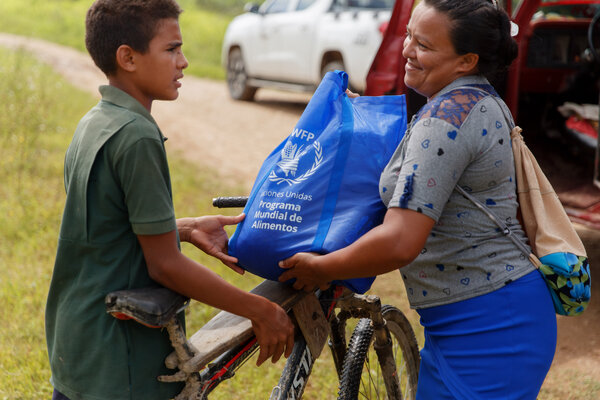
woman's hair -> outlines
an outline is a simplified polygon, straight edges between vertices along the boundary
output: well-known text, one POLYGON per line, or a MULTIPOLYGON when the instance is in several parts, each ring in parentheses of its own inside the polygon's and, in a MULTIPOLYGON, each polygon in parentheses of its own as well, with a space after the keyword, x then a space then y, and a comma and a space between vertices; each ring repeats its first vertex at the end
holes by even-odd
POLYGON ((87 12, 86 21, 86 35, 85 39, 86 47, 96 65, 108 76, 117 70, 116 57, 116 52, 120 45, 127 45, 139 52, 144 53, 148 50, 150 41, 154 38, 161 20, 172 18, 178 19, 182 10, 175 0, 96 0, 87 12))
POLYGON ((479 73, 491 80, 496 78, 498 74, 506 70, 517 56, 518 52, 518 45, 511 35, 511 22, 509 17, 503 9, 497 7, 495 1, 485 0, 423 0, 424 4, 432 7, 441 13, 447 15, 451 23, 450 30, 450 38, 457 54, 461 55, 469 53, 473 53, 479 55, 478 67, 479 73))

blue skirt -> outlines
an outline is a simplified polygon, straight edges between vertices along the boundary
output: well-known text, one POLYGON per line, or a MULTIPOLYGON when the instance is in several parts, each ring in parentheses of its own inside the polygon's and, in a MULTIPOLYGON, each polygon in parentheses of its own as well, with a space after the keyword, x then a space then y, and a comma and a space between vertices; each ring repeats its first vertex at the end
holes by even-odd
POLYGON ((421 361, 417 393, 417 400, 463 400, 493 399, 504 400, 521 399, 532 400, 536 399, 555 354, 557 334, 556 316, 548 288, 537 270, 491 293, 451 304, 418 310, 425 333, 425 345, 421 352, 421 361))

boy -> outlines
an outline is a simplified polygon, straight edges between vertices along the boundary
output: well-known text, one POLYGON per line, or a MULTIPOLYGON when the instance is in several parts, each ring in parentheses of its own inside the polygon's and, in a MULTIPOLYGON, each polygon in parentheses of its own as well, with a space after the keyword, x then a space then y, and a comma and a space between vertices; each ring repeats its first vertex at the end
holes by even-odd
POLYGON ((84 399, 171 399, 182 387, 178 384, 157 382, 156 376, 169 372, 164 368, 164 357, 172 352, 166 331, 147 328, 132 321, 120 321, 105 313, 104 298, 110 291, 150 286, 160 284, 199 301, 251 319, 261 349, 257 365, 272 356, 273 363, 284 353, 289 356, 293 343, 293 325, 284 311, 274 303, 231 286, 211 271, 184 256, 179 249, 179 240, 190 242, 240 272, 235 265, 236 259, 226 255, 227 235, 222 227, 240 222, 244 215, 233 217, 216 216, 175 220, 169 176, 163 136, 150 113, 153 100, 175 100, 178 96, 179 80, 188 64, 181 50, 182 42, 178 19, 181 10, 174 0, 97 0, 88 11, 86 22, 86 46, 96 65, 106 74, 109 84, 100 88, 102 99, 80 122, 65 158, 65 184, 67 196, 46 312, 46 332, 55 398, 84 399))

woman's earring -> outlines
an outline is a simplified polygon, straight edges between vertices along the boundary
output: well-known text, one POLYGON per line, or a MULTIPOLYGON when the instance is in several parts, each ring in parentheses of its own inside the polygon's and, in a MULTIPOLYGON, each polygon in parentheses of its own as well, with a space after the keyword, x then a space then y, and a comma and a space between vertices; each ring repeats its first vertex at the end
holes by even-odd
POLYGON ((515 22, 511 21, 510 22, 511 26, 510 33, 511 37, 514 37, 518 35, 519 31, 519 27, 515 22))

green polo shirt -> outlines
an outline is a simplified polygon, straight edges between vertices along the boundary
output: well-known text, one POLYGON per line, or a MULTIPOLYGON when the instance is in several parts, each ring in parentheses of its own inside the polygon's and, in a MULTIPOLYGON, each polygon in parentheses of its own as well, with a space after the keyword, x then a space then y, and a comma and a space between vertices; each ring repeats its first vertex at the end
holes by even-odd
POLYGON ((164 358, 172 351, 166 330, 148 328, 132 321, 119 321, 105 312, 104 297, 111 291, 157 285, 149 276, 137 235, 162 234, 176 229, 169 172, 164 144, 165 139, 151 115, 139 102, 124 92, 112 86, 101 86, 102 100, 80 122, 65 156, 65 175, 66 201, 58 244, 57 254, 46 307, 46 337, 54 387, 72 400, 81 399, 170 399, 182 388, 179 384, 157 382, 157 376, 171 372, 164 367, 164 358))

